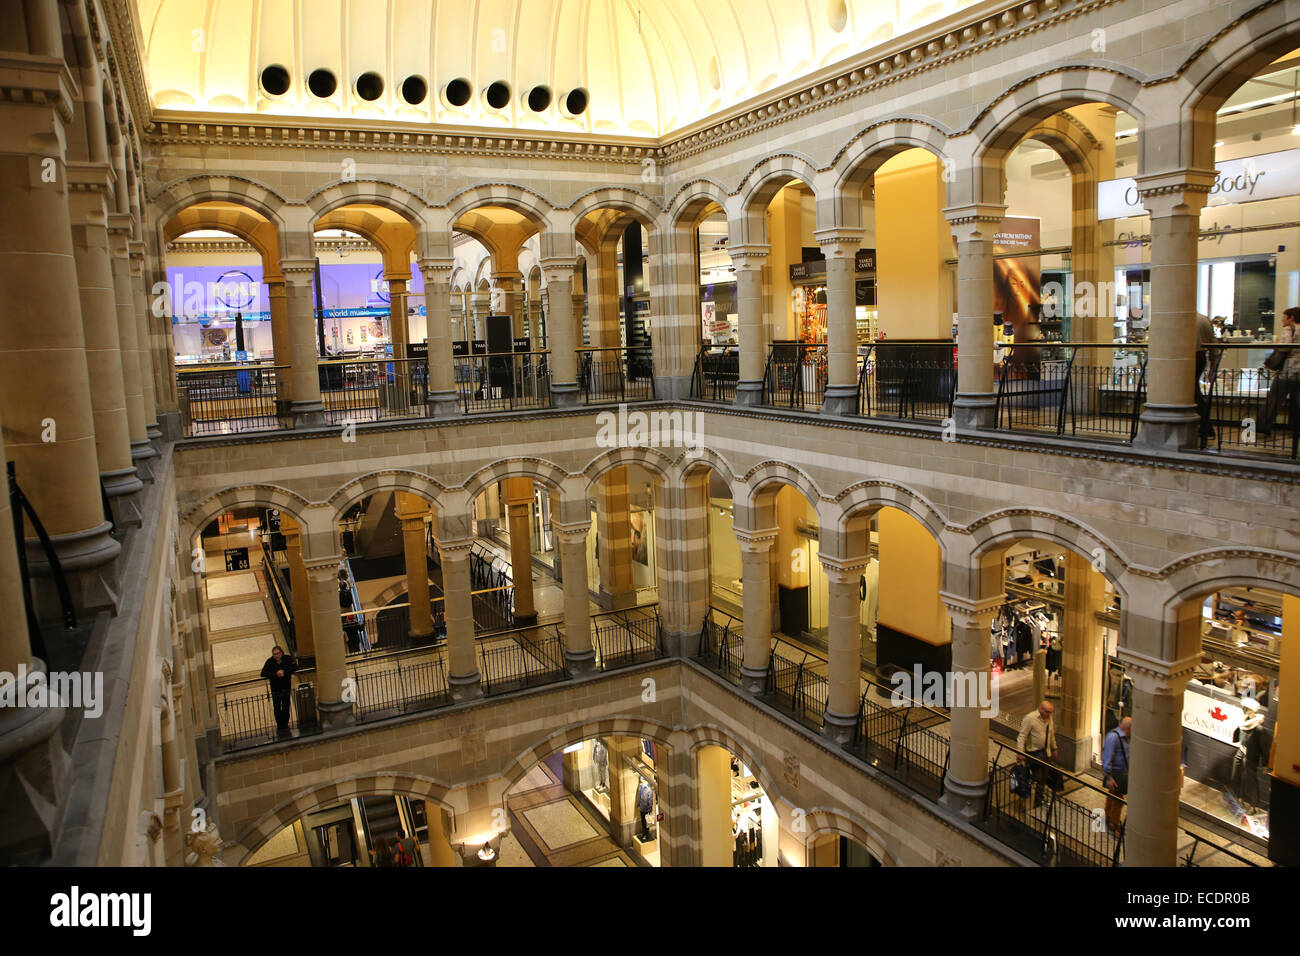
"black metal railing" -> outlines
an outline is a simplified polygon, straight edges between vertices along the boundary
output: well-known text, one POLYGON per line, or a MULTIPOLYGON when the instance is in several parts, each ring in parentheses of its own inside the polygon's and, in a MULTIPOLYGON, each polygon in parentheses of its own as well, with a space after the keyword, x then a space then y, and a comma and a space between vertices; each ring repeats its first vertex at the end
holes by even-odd
POLYGON ((530 687, 539 686, 569 679, 570 675, 564 660, 564 643, 555 626, 524 629, 524 633, 515 633, 508 641, 493 637, 490 647, 480 643, 479 662, 484 694, 489 696, 530 687))
MULTIPOLYGON (((277 732, 272 695, 264 680, 252 680, 217 688, 216 694, 216 709, 223 749, 227 752, 271 743, 282 738, 277 732)), ((309 669, 298 672, 299 682, 290 695, 290 718, 288 728, 290 736, 307 736, 321 732, 315 705, 314 685, 306 678, 314 677, 314 672, 309 669)))
POLYGON ((1203 370, 1197 381, 1198 405, 1202 416, 1201 447, 1231 454, 1255 453, 1296 458, 1300 445, 1300 346, 1261 343, 1257 344, 1228 344, 1210 347, 1198 365, 1203 370), (1277 354, 1282 361, 1276 370, 1264 364, 1269 354, 1277 354))
POLYGON ((827 381, 827 346, 823 344, 796 342, 774 342, 769 347, 763 381, 762 404, 767 406, 802 409, 815 409, 820 407, 824 399, 827 381))
POLYGON ((293 656, 297 655, 291 594, 286 582, 281 579, 281 570, 277 565, 268 535, 261 538, 263 579, 289 653, 293 656))
POLYGON ((578 371, 579 385, 584 404, 621 403, 653 400, 655 396, 652 351, 650 346, 635 346, 626 348, 586 348, 579 350, 578 371))
POLYGON ((691 382, 690 398, 730 404, 734 399, 739 376, 739 349, 735 346, 719 347, 704 345, 697 356, 691 382))
POLYGON ((1147 347, 1099 344, 1017 344, 1007 349, 998 371, 995 428, 1085 437, 1131 443, 1138 430, 1139 416, 1146 399, 1147 347))
POLYGON ((506 630, 515 626, 514 609, 514 598, 511 566, 488 549, 476 545, 471 548, 469 566, 472 590, 473 614, 476 626, 483 630, 506 630))
POLYGON ((284 425, 277 406, 277 391, 280 376, 289 374, 288 366, 250 365, 211 366, 177 369, 177 396, 183 435, 190 437, 279 429, 284 425))
POLYGON ((806 654, 799 663, 774 652, 770 656, 765 686, 765 695, 773 706, 813 730, 820 730, 823 726, 828 694, 828 683, 826 675, 813 669, 816 659, 806 654))
POLYGON ((400 657, 393 658, 392 667, 361 672, 356 665, 351 668, 356 690, 355 714, 358 721, 370 720, 435 708, 450 703, 449 687, 447 683, 443 656, 437 656, 405 663, 400 657))
MULTIPOLYGON (((22 586, 30 650, 36 658, 47 663, 51 662, 30 590, 30 578, 25 541, 24 517, 32 524, 56 587, 64 629, 71 631, 77 627, 76 614, 69 587, 56 551, 37 513, 18 484, 15 461, 6 461, 6 467, 8 492, 16 542, 20 581, 22 586)), ((13 613, 16 609, 9 608, 6 612, 13 613)))
POLYGON ((663 657, 658 605, 651 605, 622 611, 611 612, 592 617, 592 642, 596 655, 596 669, 606 672, 663 657))
POLYGON ((425 417, 427 408, 427 361, 420 359, 335 360, 319 362, 318 369, 321 382, 321 399, 327 420, 333 424, 425 417))
POLYGON ((521 408, 545 408, 551 406, 549 352, 529 352, 461 356, 453 358, 453 369, 456 386, 466 413, 488 411, 503 411, 521 408))
POLYGON ((878 342, 871 345, 863 359, 858 382, 858 408, 861 415, 868 417, 935 422, 951 417, 957 379, 954 344, 949 340, 907 342, 878 342))
POLYGON ((860 700, 859 715, 851 745, 864 759, 882 768, 917 791, 935 799, 942 797, 949 756, 949 739, 932 728, 947 722, 947 717, 932 709, 906 699, 886 706, 873 696, 874 685, 864 692, 860 700))
POLYGON ((743 640, 741 623, 724 611, 711 607, 703 620, 696 660, 734 685, 739 684, 741 677, 741 667, 743 663, 743 640))

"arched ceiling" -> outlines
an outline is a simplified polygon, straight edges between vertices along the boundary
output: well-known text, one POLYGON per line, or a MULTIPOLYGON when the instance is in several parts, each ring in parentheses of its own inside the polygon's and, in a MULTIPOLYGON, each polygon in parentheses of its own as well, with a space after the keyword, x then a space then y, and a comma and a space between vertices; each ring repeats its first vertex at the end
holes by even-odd
POLYGON ((224 113, 330 117, 647 136, 662 135, 975 4, 977 0, 136 0, 150 90, 156 108, 224 113), (267 96, 258 83, 263 68, 283 65, 292 85, 282 97, 267 96), (333 95, 321 100, 307 91, 307 76, 315 69, 329 69, 339 80, 333 95), (469 80, 474 92, 465 107, 450 107, 439 94, 455 77, 469 80), (371 103, 356 94, 355 80, 368 71, 383 78, 383 93, 371 103), (511 88, 510 102, 501 110, 489 109, 482 95, 493 81, 505 81, 511 88), (560 108, 561 96, 572 89, 586 89, 589 104, 582 114, 568 117, 560 108), (402 99, 402 82, 413 75, 425 79, 429 93, 418 106, 402 99), (539 84, 552 92, 552 104, 538 114, 522 101, 539 84))

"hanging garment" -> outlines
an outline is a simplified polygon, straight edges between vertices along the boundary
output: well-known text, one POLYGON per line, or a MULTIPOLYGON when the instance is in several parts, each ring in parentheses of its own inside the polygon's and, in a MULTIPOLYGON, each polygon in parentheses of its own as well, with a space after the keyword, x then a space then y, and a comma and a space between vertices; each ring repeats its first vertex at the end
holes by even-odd
POLYGON ((1016 660, 1033 654, 1036 645, 1036 640, 1029 623, 1024 617, 1016 622, 1014 629, 1016 660))
POLYGON ((1046 657, 1046 668, 1048 672, 1052 674, 1059 673, 1061 669, 1062 659, 1062 651, 1061 642, 1059 637, 1053 637, 1049 644, 1046 657))
POLYGON ((653 805, 653 795, 651 789, 643 779, 638 786, 636 797, 636 808, 639 813, 644 814, 651 812, 653 805))

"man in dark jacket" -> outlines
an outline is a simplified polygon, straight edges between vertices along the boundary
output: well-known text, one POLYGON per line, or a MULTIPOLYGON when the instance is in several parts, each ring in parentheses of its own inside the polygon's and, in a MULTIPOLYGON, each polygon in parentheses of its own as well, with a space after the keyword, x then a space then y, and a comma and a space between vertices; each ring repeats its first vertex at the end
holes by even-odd
POLYGON ((272 648, 271 657, 267 659, 261 671, 261 676, 268 680, 272 697, 275 718, 279 735, 284 736, 289 735, 291 677, 297 666, 285 655, 281 647, 277 645, 272 648))

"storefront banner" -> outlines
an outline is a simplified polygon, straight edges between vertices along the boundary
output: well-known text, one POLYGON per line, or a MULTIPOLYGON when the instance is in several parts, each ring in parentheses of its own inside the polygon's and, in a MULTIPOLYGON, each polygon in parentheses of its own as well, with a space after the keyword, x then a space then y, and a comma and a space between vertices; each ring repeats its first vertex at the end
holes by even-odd
POLYGON ((1234 743, 1236 734, 1243 721, 1243 708, 1238 704, 1214 698, 1190 688, 1185 689, 1182 723, 1184 727, 1225 743, 1234 743))
MULTIPOLYGON (((1014 258, 994 259, 994 312, 1002 315, 1003 324, 1013 325, 1015 342, 1021 342, 1036 338, 1029 330, 1030 323, 1037 321, 1036 308, 1041 302, 1041 265, 1039 256, 1023 256, 1014 258)), ((999 254, 1040 248, 1040 222, 1037 218, 1007 217, 1002 220, 993 240, 993 253, 999 254)))
MULTIPOLYGON (((1216 179, 1205 205, 1212 206, 1252 202, 1290 196, 1300 193, 1300 148, 1215 163, 1216 179)), ((1103 220, 1148 215, 1139 197, 1135 178, 1125 178, 1098 183, 1098 219, 1103 220)))

